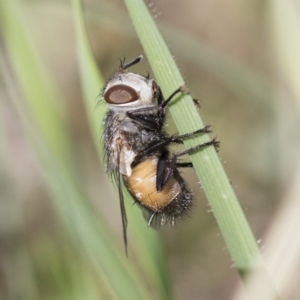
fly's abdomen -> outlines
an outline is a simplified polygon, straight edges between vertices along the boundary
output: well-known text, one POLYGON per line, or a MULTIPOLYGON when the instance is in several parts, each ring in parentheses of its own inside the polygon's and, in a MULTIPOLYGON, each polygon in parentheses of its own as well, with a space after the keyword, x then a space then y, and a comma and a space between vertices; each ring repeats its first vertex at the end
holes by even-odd
POLYGON ((124 176, 124 181, 128 190, 139 204, 143 206, 154 213, 161 214, 163 224, 168 218, 173 222, 175 218, 180 217, 183 212, 190 206, 192 199, 191 193, 186 189, 183 180, 178 174, 171 176, 161 191, 157 191, 156 182, 157 166, 158 158, 150 158, 143 161, 133 168, 131 176, 124 176))

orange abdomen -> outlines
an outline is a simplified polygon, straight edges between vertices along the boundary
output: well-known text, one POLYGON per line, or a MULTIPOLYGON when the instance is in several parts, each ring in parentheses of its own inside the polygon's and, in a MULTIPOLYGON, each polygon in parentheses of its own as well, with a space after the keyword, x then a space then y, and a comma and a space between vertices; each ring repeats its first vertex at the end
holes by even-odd
POLYGON ((154 157, 141 162, 132 169, 132 174, 129 176, 124 176, 124 181, 128 189, 135 199, 142 205, 150 209, 155 212, 159 212, 163 210, 181 191, 181 187, 178 181, 172 176, 168 181, 164 187, 162 191, 157 191, 156 185, 157 167, 158 159, 154 157))

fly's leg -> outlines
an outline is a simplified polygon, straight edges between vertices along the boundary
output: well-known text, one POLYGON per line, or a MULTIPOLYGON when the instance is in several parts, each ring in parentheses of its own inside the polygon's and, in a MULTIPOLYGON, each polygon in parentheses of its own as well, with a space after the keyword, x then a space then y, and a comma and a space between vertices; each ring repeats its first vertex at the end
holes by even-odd
POLYGON ((159 130, 163 125, 165 119, 166 113, 165 108, 170 101, 172 100, 175 95, 183 91, 185 89, 182 87, 180 87, 173 92, 166 100, 164 100, 163 95, 160 88, 157 85, 158 96, 157 101, 159 106, 141 108, 136 110, 127 112, 127 115, 132 119, 136 121, 150 129, 152 129, 149 127, 155 127, 156 130, 159 130), (152 123, 154 120, 154 124, 150 124, 149 121, 149 115, 156 113, 156 117, 152 116, 152 123))
POLYGON ((175 167, 192 167, 192 163, 177 163, 177 159, 178 157, 199 149, 202 147, 208 146, 214 144, 216 147, 218 142, 215 139, 207 143, 202 144, 174 155, 171 161, 171 165, 166 174, 166 167, 169 160, 168 157, 169 152, 165 147, 172 143, 183 143, 182 139, 186 138, 202 133, 207 133, 211 132, 210 125, 200 129, 193 132, 177 136, 174 136, 166 138, 161 141, 156 141, 150 144, 147 148, 140 152, 137 158, 139 157, 141 158, 159 150, 160 154, 159 160, 157 164, 157 170, 156 183, 157 191, 161 191, 172 174, 175 167))
POLYGON ((162 127, 164 123, 165 115, 164 108, 157 106, 153 106, 155 107, 147 107, 138 109, 131 111, 129 111, 126 113, 128 117, 140 124, 146 128, 155 131, 153 130, 159 131, 162 127))
POLYGON ((205 127, 190 133, 185 134, 177 136, 173 136, 165 139, 159 142, 155 142, 155 144, 149 145, 151 146, 147 148, 140 154, 144 156, 149 154, 156 150, 166 146, 172 143, 182 143, 182 139, 194 136, 195 135, 202 133, 209 133, 211 132, 210 125, 205 126, 205 127))
POLYGON ((215 137, 210 141, 193 147, 184 151, 173 154, 168 171, 165 177, 164 176, 164 180, 161 184, 161 191, 165 185, 172 175, 174 170, 176 167, 178 157, 194 152, 198 150, 206 147, 212 145, 214 146, 217 151, 220 143, 215 137))
MULTIPOLYGON (((186 86, 184 84, 177 89, 165 100, 164 100, 160 89, 159 87, 159 92, 158 103, 160 107, 166 107, 169 102, 173 99, 176 94, 180 93, 180 92, 184 94, 188 93, 188 90, 186 86)), ((199 108, 200 108, 200 100, 196 99, 193 99, 193 101, 196 107, 199 108)))
MULTIPOLYGON (((157 95, 157 101, 158 105, 156 106, 146 107, 126 112, 127 116, 144 126, 148 129, 153 130, 160 130, 163 126, 166 114, 166 107, 171 100, 179 93, 185 93, 187 90, 185 86, 182 86, 177 89, 165 100, 161 91, 160 87, 156 86, 155 88, 157 95)), ((193 99, 196 106, 200 105, 198 100, 193 99)))
POLYGON ((201 101, 198 99, 193 99, 194 105, 199 109, 201 106, 201 101))
POLYGON ((185 162, 179 163, 177 161, 175 166, 178 168, 193 168, 193 166, 192 162, 185 162))
POLYGON ((164 183, 164 179, 166 175, 166 169, 168 161, 168 156, 169 152, 166 148, 162 148, 160 156, 157 164, 156 177, 156 187, 157 191, 161 191, 163 188, 165 184, 164 183))
POLYGON ((175 96, 176 95, 179 93, 183 93, 186 92, 186 88, 185 86, 181 86, 175 90, 166 100, 162 101, 162 102, 160 106, 160 107, 165 108, 168 104, 175 96))

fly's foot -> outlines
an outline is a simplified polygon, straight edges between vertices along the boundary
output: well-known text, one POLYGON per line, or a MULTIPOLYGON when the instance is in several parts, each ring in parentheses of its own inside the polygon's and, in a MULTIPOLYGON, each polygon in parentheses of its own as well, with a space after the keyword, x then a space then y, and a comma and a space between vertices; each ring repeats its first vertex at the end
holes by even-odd
POLYGON ((211 133, 212 132, 211 127, 211 125, 206 125, 203 129, 203 131, 201 132, 206 133, 211 133))
POLYGON ((219 151, 220 143, 220 142, 217 138, 217 136, 215 136, 211 141, 211 143, 214 147, 217 152, 219 151))
POLYGON ((199 110, 201 107, 201 101, 198 99, 193 99, 194 104, 199 110))
POLYGON ((189 90, 186 84, 182 84, 184 85, 179 86, 179 89, 182 94, 188 94, 189 92, 189 90))

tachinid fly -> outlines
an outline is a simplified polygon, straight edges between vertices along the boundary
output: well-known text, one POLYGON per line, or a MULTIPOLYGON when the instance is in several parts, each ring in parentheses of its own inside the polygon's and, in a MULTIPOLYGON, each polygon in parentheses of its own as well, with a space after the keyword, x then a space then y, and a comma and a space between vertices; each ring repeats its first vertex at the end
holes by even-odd
POLYGON ((187 134, 176 136, 167 135, 164 128, 167 106, 176 94, 180 93, 183 89, 179 88, 166 99, 162 95, 160 88, 154 80, 134 73, 127 73, 127 69, 141 61, 144 57, 140 56, 128 63, 122 61, 119 67, 109 80, 103 90, 103 96, 108 106, 108 112, 106 116, 104 134, 106 160, 108 173, 113 173, 117 182, 121 210, 124 242, 127 250, 127 237, 126 232, 127 220, 122 189, 123 183, 137 203, 150 213, 149 226, 155 217, 162 225, 170 221, 173 225, 176 218, 181 218, 192 205, 192 196, 178 170, 181 167, 192 167, 191 163, 178 163, 176 158, 209 145, 218 146, 218 142, 214 139, 208 142, 178 153, 170 153, 167 147, 172 143, 182 144, 184 139, 198 134, 210 132, 209 126, 187 134))

